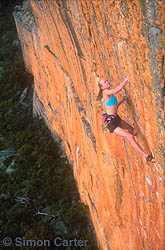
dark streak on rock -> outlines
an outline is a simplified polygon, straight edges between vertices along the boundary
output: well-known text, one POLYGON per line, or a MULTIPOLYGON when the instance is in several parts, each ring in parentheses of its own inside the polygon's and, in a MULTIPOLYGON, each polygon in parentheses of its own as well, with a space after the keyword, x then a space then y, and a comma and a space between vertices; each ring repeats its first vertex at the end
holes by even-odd
POLYGON ((53 110, 53 109, 49 101, 48 104, 48 105, 51 110, 52 112, 53 110))
POLYGON ((77 47, 78 55, 81 57, 79 58, 85 59, 85 58, 81 50, 81 48, 79 44, 77 36, 75 32, 71 21, 67 12, 67 9, 66 2, 63 0, 62 1, 56 0, 57 4, 58 4, 61 17, 67 30, 73 44, 74 45, 75 43, 76 49, 77 47), (62 4, 63 5, 64 15, 66 16, 63 16, 61 5, 62 4), (74 40, 74 43, 73 42, 74 40))
POLYGON ((125 149, 127 161, 128 161, 128 164, 131 177, 131 184, 132 194, 132 198, 134 207, 135 209, 135 199, 134 198, 136 195, 134 186, 133 179, 132 171, 130 162, 130 158, 128 152, 128 148, 124 139, 123 140, 125 149))
POLYGON ((91 183, 91 187, 93 187, 93 181, 92 174, 90 174, 91 183))
POLYGON ((115 207, 117 215, 121 223, 122 223, 122 219, 120 215, 120 210, 122 202, 123 190, 122 184, 119 173, 116 175, 116 179, 117 191, 116 196, 115 207))
POLYGON ((57 61, 58 64, 60 68, 68 78, 69 79, 70 87, 72 91, 73 96, 75 101, 76 106, 80 115, 81 120, 86 134, 90 139, 90 141, 91 139, 95 152, 97 147, 96 143, 96 139, 92 131, 91 127, 89 123, 85 118, 86 112, 83 106, 83 105, 80 100, 77 91, 75 89, 73 81, 70 76, 68 72, 65 70, 61 64, 60 60, 50 49, 48 45, 46 45, 45 48, 54 56, 57 61))
POLYGON ((122 166, 122 170, 123 178, 125 178, 125 170, 122 166))
POLYGON ((66 141, 68 147, 70 151, 70 154, 72 152, 70 144, 69 145, 68 141, 66 141))
POLYGON ((85 85, 88 90, 87 79, 84 67, 82 62, 81 59, 85 59, 85 58, 81 49, 76 33, 73 26, 70 18, 68 14, 67 6, 65 1, 61 1, 57 0, 56 1, 59 7, 59 11, 63 22, 67 30, 71 40, 72 44, 76 46, 79 58, 79 62, 81 69, 85 85), (62 7, 61 5, 62 3, 62 7), (63 13, 62 11, 63 9, 63 13))
MULTIPOLYGON (((58 27, 58 26, 54 20, 51 8, 48 6, 50 14, 52 18, 52 20, 55 26, 58 36, 58 38, 60 42, 60 44, 63 50, 64 54, 67 60, 67 55, 64 49, 64 45, 63 45, 62 41, 58 27)), ((56 12, 56 16, 57 14, 56 9, 53 10, 56 12)))
MULTIPOLYGON (((115 66, 120 76, 120 81, 122 77, 121 74, 120 66, 119 61, 119 60, 118 56, 116 52, 115 45, 116 44, 112 33, 112 27, 110 23, 111 23, 109 19, 108 12, 107 14, 107 10, 104 6, 103 4, 104 10, 104 18, 106 22, 106 26, 108 37, 111 37, 112 41, 112 49, 114 54, 115 62, 115 66)), ((106 64, 108 74, 111 81, 113 80, 110 70, 110 68, 108 64, 106 64)), ((104 58, 107 60, 108 60, 108 58, 104 58)))
MULTIPOLYGON (((102 41, 100 33, 98 26, 97 21, 96 23, 97 18, 96 13, 92 0, 90 0, 92 8, 93 14, 94 15, 93 22, 95 23, 95 27, 98 38, 101 48, 102 55, 101 55, 99 54, 100 61, 102 62, 104 68, 106 64, 106 69, 108 73, 109 76, 111 77, 109 66, 107 62, 109 61, 108 58, 109 60, 107 53, 105 49, 105 47, 103 43, 103 39, 102 41), (102 56, 102 59, 101 57, 102 56)), ((96 71, 97 69, 97 64, 96 66, 96 71)))
MULTIPOLYGON (((98 215, 97 210, 93 201, 92 202, 92 198, 91 198, 89 193, 83 181, 83 186, 86 191, 86 192, 88 196, 89 201, 91 205, 93 212, 96 216, 96 222, 97 222, 100 227, 101 225, 101 223, 98 215)), ((110 246, 104 232, 104 230, 102 230, 102 234, 107 248, 109 250, 111 250, 110 246)))
POLYGON ((88 121, 82 116, 81 119, 82 122, 84 127, 85 132, 88 138, 89 137, 90 138, 93 144, 93 146, 96 152, 96 140, 94 135, 91 129, 91 127, 88 121))

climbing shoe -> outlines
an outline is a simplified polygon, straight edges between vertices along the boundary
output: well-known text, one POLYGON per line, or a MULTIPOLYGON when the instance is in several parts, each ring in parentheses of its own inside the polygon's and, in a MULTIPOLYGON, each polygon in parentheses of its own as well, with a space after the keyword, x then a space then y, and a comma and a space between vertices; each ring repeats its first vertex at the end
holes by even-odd
POLYGON ((150 162, 155 163, 152 161, 154 157, 153 158, 152 151, 146 158, 147 163, 148 162, 150 162))

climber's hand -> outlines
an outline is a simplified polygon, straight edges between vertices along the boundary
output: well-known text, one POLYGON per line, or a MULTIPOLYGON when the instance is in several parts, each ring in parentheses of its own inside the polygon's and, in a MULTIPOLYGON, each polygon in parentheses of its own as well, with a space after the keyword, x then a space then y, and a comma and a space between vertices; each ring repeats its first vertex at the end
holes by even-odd
POLYGON ((124 80, 125 83, 128 83, 129 81, 128 76, 126 76, 124 80))
POLYGON ((123 82, 125 86, 128 82, 129 84, 129 80, 127 75, 124 79, 124 81, 123 82))

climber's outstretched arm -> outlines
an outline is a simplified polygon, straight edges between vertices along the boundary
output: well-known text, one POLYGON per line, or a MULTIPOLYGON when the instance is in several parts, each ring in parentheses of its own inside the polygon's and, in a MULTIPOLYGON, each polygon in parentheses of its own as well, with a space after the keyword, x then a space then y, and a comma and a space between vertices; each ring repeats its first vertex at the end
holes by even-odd
POLYGON ((129 82, 128 77, 129 76, 125 77, 124 81, 116 88, 115 88, 111 90, 108 89, 104 90, 104 91, 106 95, 110 95, 115 94, 122 90, 123 87, 129 82))
POLYGON ((128 97, 129 96, 125 94, 125 96, 124 94, 122 100, 118 102, 118 106, 122 104, 128 97))

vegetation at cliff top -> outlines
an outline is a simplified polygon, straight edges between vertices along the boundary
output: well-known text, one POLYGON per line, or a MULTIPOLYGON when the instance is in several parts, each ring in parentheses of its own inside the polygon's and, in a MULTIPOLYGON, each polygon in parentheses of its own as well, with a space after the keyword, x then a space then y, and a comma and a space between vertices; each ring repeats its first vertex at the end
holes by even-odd
MULTIPOLYGON (((54 238, 58 236, 65 240, 74 239, 89 240, 86 247, 71 246, 57 247, 57 249, 88 249, 95 250, 97 249, 93 227, 90 222, 88 207, 81 203, 71 168, 66 158, 62 157, 58 146, 53 140, 43 121, 32 117, 32 103, 29 104, 32 93, 32 85, 33 79, 25 70, 16 35, 16 30, 11 11, 9 8, 7 12, 0 10, 0 110, 0 159, 4 153, 10 153, 4 162, 0 161, 0 249, 5 248, 1 240, 5 237, 9 237, 14 240, 17 236, 29 239, 51 240, 52 243, 54 238), (22 94, 26 87, 28 91, 27 100, 21 102, 22 94)), ((54 245, 46 247, 33 248, 35 249, 56 249, 54 245)), ((17 247, 12 244, 12 249, 25 249, 24 246, 17 247)))

